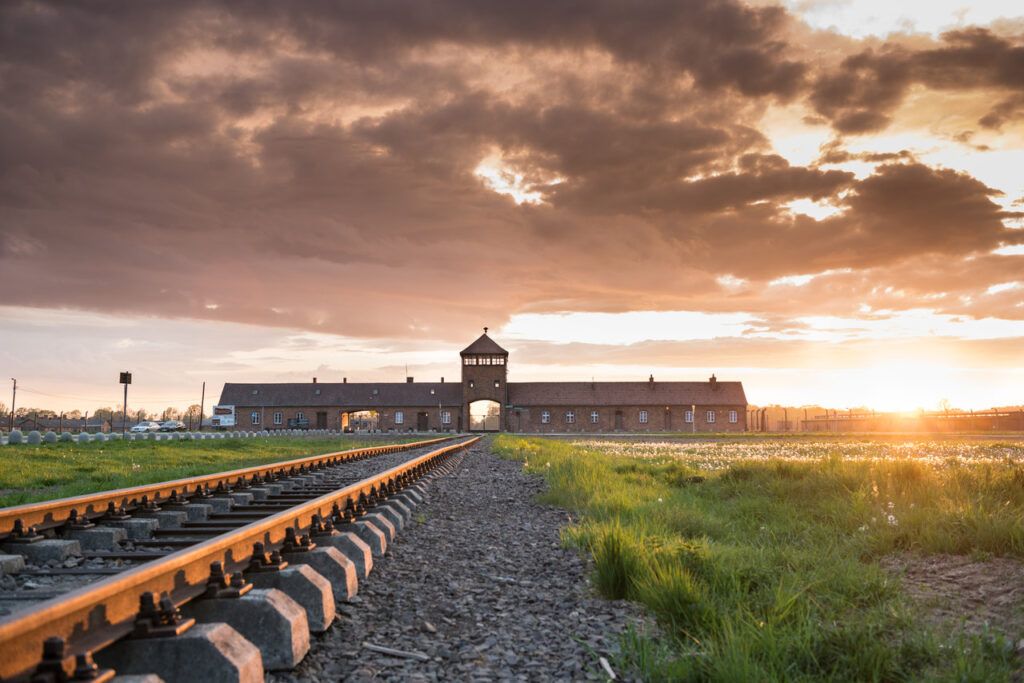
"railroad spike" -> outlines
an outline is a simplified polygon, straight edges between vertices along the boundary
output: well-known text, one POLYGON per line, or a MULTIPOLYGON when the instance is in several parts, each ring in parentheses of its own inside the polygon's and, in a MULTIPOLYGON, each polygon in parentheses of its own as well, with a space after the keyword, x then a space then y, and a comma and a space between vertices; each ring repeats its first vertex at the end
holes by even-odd
POLYGON ((43 644, 43 653, 40 661, 30 679, 31 683, 60 683, 69 679, 64 668, 65 650, 65 640, 60 637, 53 636, 46 639, 43 644))
POLYGON ((102 669, 94 662, 91 652, 86 652, 75 655, 75 666, 70 681, 91 681, 94 683, 105 683, 113 679, 116 672, 112 669, 102 669))

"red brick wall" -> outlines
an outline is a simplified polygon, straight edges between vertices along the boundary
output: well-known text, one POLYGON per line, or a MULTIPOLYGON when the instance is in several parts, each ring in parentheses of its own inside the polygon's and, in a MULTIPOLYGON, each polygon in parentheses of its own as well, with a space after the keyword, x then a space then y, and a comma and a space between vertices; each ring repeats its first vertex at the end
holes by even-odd
MULTIPOLYGON (((317 428, 317 412, 327 412, 327 429, 340 430, 342 409, 338 407, 246 407, 236 406, 236 429, 250 431, 288 429, 288 419, 297 419, 300 412, 309 420, 310 428, 317 428), (261 414, 261 424, 253 424, 250 414, 254 411, 261 414), (281 413, 280 424, 276 424, 274 420, 275 413, 281 413)), ((458 406, 442 407, 442 411, 449 411, 451 415, 451 425, 441 425, 438 407, 430 408, 416 407, 369 409, 378 411, 378 427, 383 431, 415 431, 417 426, 417 414, 424 411, 428 416, 428 430, 457 429, 460 409, 458 406), (399 425, 395 421, 395 414, 398 410, 404 412, 404 423, 399 425)))
MULTIPOLYGON (((615 415, 617 410, 622 412, 622 432, 689 432, 694 429, 694 424, 685 421, 685 414, 689 406, 670 406, 667 411, 664 405, 653 406, 612 406, 608 407, 576 406, 541 406, 517 407, 510 410, 505 426, 508 431, 519 432, 550 433, 578 432, 583 433, 616 432, 615 415), (570 411, 574 412, 575 420, 572 424, 566 421, 566 413, 570 411), (542 420, 542 411, 550 412, 550 422, 545 424, 542 420), (640 411, 647 411, 647 423, 640 422, 640 411), (591 412, 598 412, 598 419, 596 423, 591 422, 591 412)), ((746 406, 697 406, 695 432, 744 432, 745 426, 746 406), (707 418, 707 411, 715 411, 715 422, 709 422, 707 418), (729 422, 729 411, 736 411, 736 423, 729 422)))

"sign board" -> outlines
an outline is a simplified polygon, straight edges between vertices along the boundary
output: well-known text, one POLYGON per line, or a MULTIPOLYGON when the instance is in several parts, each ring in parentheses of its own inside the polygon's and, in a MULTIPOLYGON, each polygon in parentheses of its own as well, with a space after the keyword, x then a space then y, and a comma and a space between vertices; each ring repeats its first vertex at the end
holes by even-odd
POLYGON ((132 374, 129 372, 120 372, 120 376, 119 383, 127 385, 132 383, 132 374))
POLYGON ((212 427, 232 427, 236 425, 235 410, 235 405, 217 405, 212 407, 211 424, 212 427))

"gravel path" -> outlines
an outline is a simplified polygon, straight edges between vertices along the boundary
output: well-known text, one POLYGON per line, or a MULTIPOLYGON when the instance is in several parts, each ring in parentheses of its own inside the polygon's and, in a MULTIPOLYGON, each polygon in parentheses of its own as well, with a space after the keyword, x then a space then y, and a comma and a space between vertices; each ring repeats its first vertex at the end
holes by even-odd
POLYGON ((562 548, 558 530, 570 521, 565 510, 536 504, 533 499, 543 488, 542 480, 522 474, 520 464, 495 458, 486 443, 470 449, 455 472, 432 481, 426 501, 413 512, 414 519, 385 557, 378 561, 354 602, 340 605, 340 620, 320 639, 296 671, 268 676, 268 681, 374 680, 391 681, 500 680, 607 680, 598 659, 617 650, 619 635, 629 623, 641 627, 642 618, 638 607, 621 601, 606 601, 594 595, 588 584, 586 563, 576 551, 562 548), (365 643, 425 654, 424 660, 382 655, 366 650, 365 643))

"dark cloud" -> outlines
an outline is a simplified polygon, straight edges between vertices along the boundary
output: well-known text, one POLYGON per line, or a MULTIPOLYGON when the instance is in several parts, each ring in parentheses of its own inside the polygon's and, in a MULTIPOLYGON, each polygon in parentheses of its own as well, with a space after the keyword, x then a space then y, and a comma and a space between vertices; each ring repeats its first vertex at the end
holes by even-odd
MULTIPOLYGON (((851 154, 837 140, 813 166, 794 165, 777 155, 758 124, 768 104, 807 98, 841 133, 877 129, 914 83, 941 90, 996 89, 1014 102, 1020 47, 985 30, 950 33, 934 48, 892 45, 854 53, 834 67, 818 64, 791 37, 794 20, 778 7, 752 8, 735 1, 620 3, 525 2, 502 6, 455 0, 437 3, 91 3, 10 2, 0 6, 0 282, 7 301, 27 305, 250 322, 370 336, 462 338, 486 319, 494 327, 518 311, 663 309, 748 310, 783 316, 794 306, 827 314, 893 298, 874 291, 879 283, 926 297, 938 285, 913 285, 953 270, 940 261, 980 263, 994 247, 1021 242, 1021 231, 1007 231, 995 191, 967 175, 922 165, 912 154, 851 154), (486 159, 499 166, 491 171, 539 202, 518 204, 474 172, 486 159), (791 213, 785 205, 798 198, 830 202, 843 212, 820 221, 791 213), (766 286, 772 277, 835 270, 798 291, 766 286), (851 161, 882 164, 866 178, 819 166, 851 161), (750 283, 726 289, 716 279, 727 273, 750 283)), ((1001 266, 985 273, 968 268, 946 287, 966 297, 993 284, 1001 266)), ((984 301, 990 314, 1018 315, 1016 301, 1009 295, 984 301)), ((997 104, 987 127, 1010 124, 1016 104, 997 104)))
POLYGON ((811 104, 841 133, 858 134, 879 130, 889 124, 893 110, 902 102, 910 87, 917 84, 941 91, 976 90, 987 89, 1006 94, 979 123, 986 127, 998 127, 1024 110, 1024 38, 1009 39, 982 27, 945 32, 935 47, 917 49, 895 42, 845 57, 836 69, 827 70, 815 80, 810 97, 811 104))

